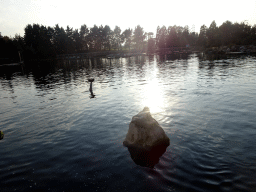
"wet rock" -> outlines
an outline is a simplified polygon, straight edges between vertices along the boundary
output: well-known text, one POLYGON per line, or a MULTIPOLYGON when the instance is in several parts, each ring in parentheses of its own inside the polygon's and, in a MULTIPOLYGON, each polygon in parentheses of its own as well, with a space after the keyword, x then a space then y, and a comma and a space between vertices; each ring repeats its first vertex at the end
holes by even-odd
POLYGON ((1 141, 4 137, 4 135, 3 131, 0 131, 0 139, 1 141))
POLYGON ((166 150, 166 149, 170 144, 170 140, 167 136, 162 128, 158 123, 151 115, 148 107, 145 107, 143 110, 133 117, 131 122, 129 126, 129 129, 123 144, 126 148, 127 147, 130 153, 131 157, 135 163, 142 166, 153 167, 158 163, 159 159, 166 150))
POLYGON ((167 136, 162 128, 158 123, 151 115, 148 107, 145 107, 143 110, 133 117, 131 123, 130 123, 128 132, 125 139, 123 143, 125 147, 138 147, 146 149, 149 149, 156 146, 161 145, 165 145, 169 146, 170 142, 170 140, 167 136))

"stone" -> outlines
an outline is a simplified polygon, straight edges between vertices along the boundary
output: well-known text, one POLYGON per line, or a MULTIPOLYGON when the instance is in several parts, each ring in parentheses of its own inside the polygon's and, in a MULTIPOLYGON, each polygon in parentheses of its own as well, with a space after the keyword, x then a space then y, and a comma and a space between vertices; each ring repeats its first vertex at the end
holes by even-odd
POLYGON ((158 164, 159 159, 166 150, 166 149, 170 144, 170 140, 162 128, 156 120, 151 116, 149 108, 145 107, 143 110, 133 117, 129 125, 129 129, 123 144, 126 148, 127 147, 130 153, 131 157, 135 163, 142 166, 153 167, 157 162, 158 164))
POLYGON ((148 149, 160 145, 164 145, 169 146, 170 142, 170 140, 167 136, 162 128, 158 123, 151 115, 148 107, 145 107, 143 110, 133 117, 131 122, 129 125, 129 129, 125 139, 123 143, 126 147, 130 146, 131 147, 136 147, 148 149))
POLYGON ((4 137, 4 135, 3 131, 0 131, 0 139, 1 141, 4 137))

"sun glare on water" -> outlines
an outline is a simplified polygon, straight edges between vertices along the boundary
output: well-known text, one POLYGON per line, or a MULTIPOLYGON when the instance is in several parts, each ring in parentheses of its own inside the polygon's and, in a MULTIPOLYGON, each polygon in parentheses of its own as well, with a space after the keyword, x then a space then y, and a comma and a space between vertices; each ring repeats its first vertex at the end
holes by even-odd
POLYGON ((162 112, 162 111, 164 107, 164 102, 163 93, 160 86, 157 81, 157 79, 153 79, 146 85, 144 90, 143 101, 142 100, 143 106, 149 107, 151 113, 157 113, 162 112))
POLYGON ((157 66, 157 63, 154 61, 153 63, 149 64, 147 69, 145 69, 149 71, 149 76, 146 77, 147 81, 148 82, 144 85, 143 86, 141 93, 142 93, 141 103, 144 108, 146 106, 149 107, 151 113, 154 114, 163 112, 163 111, 165 107, 165 97, 163 89, 163 85, 162 85, 160 80, 157 76, 159 75, 159 70, 157 66))

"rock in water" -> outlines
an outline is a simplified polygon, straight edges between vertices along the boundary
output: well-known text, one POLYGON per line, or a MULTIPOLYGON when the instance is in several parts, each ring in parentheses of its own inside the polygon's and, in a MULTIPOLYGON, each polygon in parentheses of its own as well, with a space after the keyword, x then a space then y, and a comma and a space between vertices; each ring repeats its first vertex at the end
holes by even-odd
POLYGON ((4 138, 4 134, 1 130, 0 133, 0 140, 4 138))
POLYGON ((123 143, 125 147, 137 147, 141 148, 150 149, 153 147, 160 145, 164 145, 169 146, 170 142, 170 140, 167 136, 164 131, 158 123, 151 115, 148 107, 145 107, 142 111, 133 117, 131 123, 130 123, 128 132, 125 139, 123 143))
POLYGON ((164 131, 155 119, 151 115, 148 107, 145 107, 143 110, 133 117, 131 122, 129 126, 129 129, 123 144, 126 148, 127 146, 132 158, 136 164, 143 166, 152 167, 158 162, 160 157, 166 150, 166 149, 170 144, 170 140, 167 136, 164 131))

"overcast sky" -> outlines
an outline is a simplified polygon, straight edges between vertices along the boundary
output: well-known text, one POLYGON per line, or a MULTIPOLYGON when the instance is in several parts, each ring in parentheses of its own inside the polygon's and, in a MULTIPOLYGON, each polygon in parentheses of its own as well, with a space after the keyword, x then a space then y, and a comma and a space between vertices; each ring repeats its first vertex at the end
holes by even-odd
POLYGON ((157 26, 165 25, 166 27, 174 25, 178 25, 183 26, 188 25, 192 31, 194 25, 195 32, 199 32, 200 26, 204 24, 208 27, 214 19, 219 27, 226 19, 235 22, 241 22, 246 20, 251 25, 256 24, 256 0, 250 0, 237 1, 233 0, 216 0, 212 1, 198 0, 190 1, 192 0, 163 0, 151 1, 131 0, 127 1, 113 0, 72 0, 68 1, 60 0, 0 0, 0 31, 3 36, 9 36, 13 37, 16 33, 23 36, 26 25, 36 23, 52 27, 58 24, 64 28, 68 25, 78 30, 83 23, 92 28, 94 24, 98 25, 109 25, 113 31, 115 25, 120 27, 122 31, 128 28, 133 28, 139 24, 143 28, 145 32, 153 32, 155 35, 157 26))

